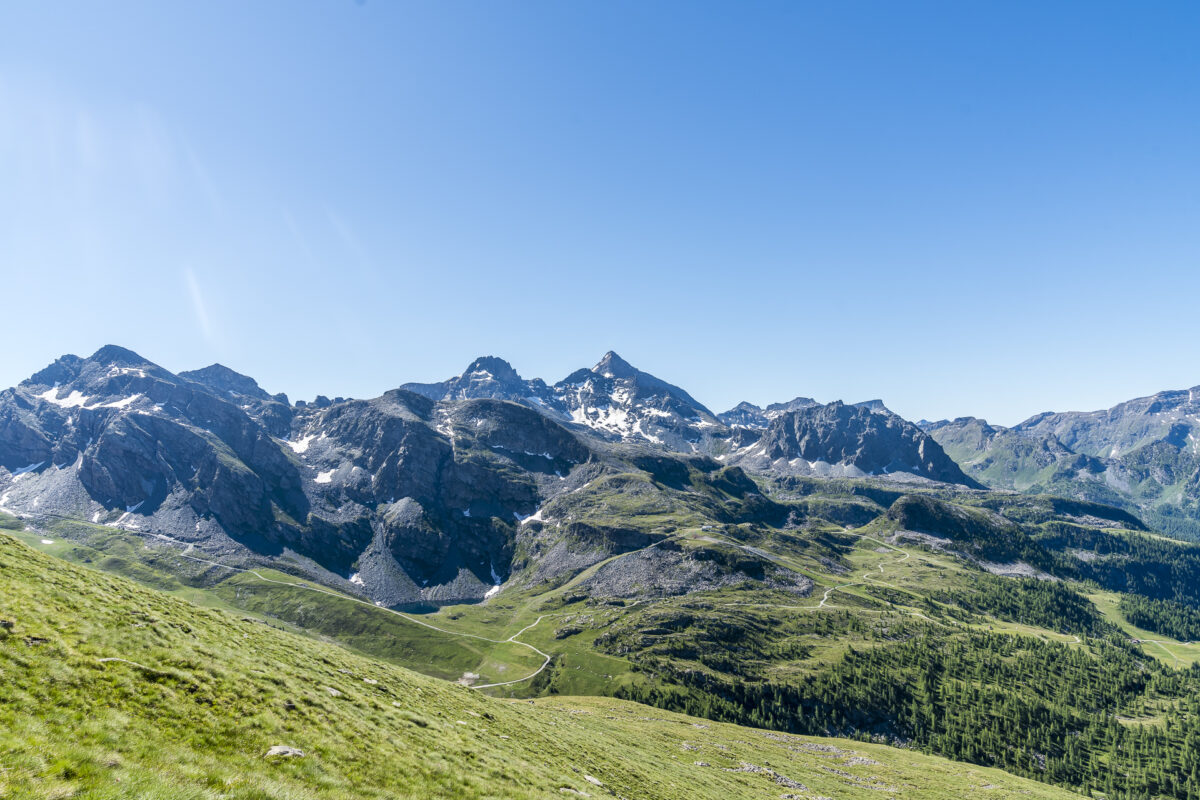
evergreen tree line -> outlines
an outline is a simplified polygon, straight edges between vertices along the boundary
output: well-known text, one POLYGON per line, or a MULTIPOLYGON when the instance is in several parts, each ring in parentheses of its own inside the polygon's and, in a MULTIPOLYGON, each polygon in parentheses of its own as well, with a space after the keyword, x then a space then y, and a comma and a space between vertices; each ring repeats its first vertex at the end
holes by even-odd
POLYGON ((1088 649, 1038 639, 983 632, 947 633, 931 626, 922 635, 850 648, 843 658, 798 677, 746 677, 754 668, 726 672, 702 668, 661 655, 640 654, 634 664, 656 680, 619 689, 621 697, 709 718, 802 734, 847 736, 899 744, 1090 793, 1102 793, 1111 800, 1147 800, 1158 797, 1200 800, 1200 666, 1181 672, 1151 660, 1119 637, 1092 640, 1088 649), (1152 718, 1154 724, 1129 724, 1128 718, 1152 718))
POLYGON ((1182 641, 1193 641, 1200 640, 1200 610, 1190 606, 1167 600, 1152 599, 1137 595, 1122 595, 1119 606, 1121 612, 1131 624, 1137 627, 1182 641))
POLYGON ((932 601, 955 605, 970 612, 990 615, 1000 619, 1034 626, 1069 634, 1101 636, 1115 631, 1088 599, 1064 583, 1030 578, 1003 578, 988 574, 972 575, 966 586, 934 590, 927 595, 932 601))
POLYGON ((1200 608, 1200 545, 1133 533, 1117 535, 1068 523, 1055 522, 1040 526, 1042 530, 1034 538, 1039 544, 1054 551, 1055 563, 1047 571, 1059 577, 1081 581, 1091 581, 1109 590, 1143 595, 1152 599, 1168 600, 1200 608), (1070 553, 1073 549, 1096 553, 1096 559, 1084 562, 1070 553))

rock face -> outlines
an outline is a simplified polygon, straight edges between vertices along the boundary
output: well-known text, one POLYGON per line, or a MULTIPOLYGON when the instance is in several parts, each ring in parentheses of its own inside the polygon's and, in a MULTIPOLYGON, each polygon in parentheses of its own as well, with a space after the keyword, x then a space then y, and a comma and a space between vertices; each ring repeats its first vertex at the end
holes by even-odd
POLYGON ((285 437, 290 428, 294 413, 286 394, 269 395, 265 390, 261 389, 255 380, 219 364, 214 364, 200 370, 179 373, 179 377, 206 387, 239 405, 276 437, 285 437))
POLYGON ((47 511, 77 515, 86 510, 95 521, 109 520, 114 512, 153 514, 163 508, 186 509, 196 518, 212 518, 233 535, 261 536, 272 531, 279 513, 303 518, 308 508, 298 469, 280 449, 266 428, 238 405, 224 399, 205 386, 180 378, 126 350, 109 346, 87 359, 67 356, 0 397, 0 464, 14 474, 8 503, 20 502, 27 489, 48 495, 33 497, 47 511), (63 491, 63 484, 74 484, 85 493, 63 491), (56 491, 43 485, 56 476, 56 491))
POLYGON ((856 477, 902 473, 936 481, 976 486, 946 454, 933 438, 912 424, 887 411, 870 410, 868 406, 835 402, 824 406, 813 406, 785 412, 774 417, 758 441, 738 451, 731 460, 745 467, 803 474, 856 477))
POLYGON ((782 589, 800 596, 810 595, 814 582, 803 575, 776 566, 766 559, 728 549, 712 548, 685 550, 675 542, 667 541, 659 545, 633 553, 604 565, 579 587, 596 597, 639 598, 672 596, 733 586, 751 582, 770 588, 782 589))
POLYGON ((929 433, 974 477, 991 487, 1057 494, 1116 505, 1137 512, 1157 529, 1183 535, 1200 536, 1200 386, 1189 390, 1171 391, 1132 400, 1102 411, 1039 414, 1009 429, 969 417, 930 424, 929 433))

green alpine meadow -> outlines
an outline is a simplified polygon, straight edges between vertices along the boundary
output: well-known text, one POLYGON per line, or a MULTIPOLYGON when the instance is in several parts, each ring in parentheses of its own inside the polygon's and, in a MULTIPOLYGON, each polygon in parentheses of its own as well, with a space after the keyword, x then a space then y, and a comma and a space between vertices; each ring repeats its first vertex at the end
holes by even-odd
POLYGON ((785 791, 794 796, 878 797, 881 792, 924 798, 954 798, 963 791, 987 789, 995 797, 1067 798, 1073 794, 989 769, 871 743, 785 734, 712 721, 605 697, 546 697, 533 701, 502 700, 447 681, 431 678, 343 646, 282 629, 261 619, 201 605, 41 553, 9 534, 0 534, 0 758, 0 796, 16 798, 475 798, 625 797, 772 798, 785 791))

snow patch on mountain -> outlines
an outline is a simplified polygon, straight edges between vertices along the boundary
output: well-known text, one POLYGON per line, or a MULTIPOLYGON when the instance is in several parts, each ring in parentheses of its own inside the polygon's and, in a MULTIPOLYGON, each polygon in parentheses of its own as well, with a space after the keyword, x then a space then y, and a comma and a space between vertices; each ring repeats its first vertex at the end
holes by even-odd
POLYGON ((90 399, 77 390, 73 390, 64 398, 58 398, 57 394, 59 390, 56 388, 52 388, 36 396, 46 401, 65 408, 82 407, 86 405, 90 399))
POLYGON ((310 434, 295 441, 287 441, 286 443, 295 453, 300 454, 307 452, 310 444, 317 436, 310 434))
POLYGON ((118 400, 103 404, 100 407, 123 409, 140 399, 143 395, 139 393, 118 400))
POLYGON ((106 375, 109 377, 116 377, 124 375, 130 375, 141 378, 147 378, 145 370, 140 368, 113 366, 106 375))
POLYGON ((42 461, 43 462, 37 462, 12 471, 11 475, 14 480, 26 474, 33 472, 42 466, 46 462, 42 461))

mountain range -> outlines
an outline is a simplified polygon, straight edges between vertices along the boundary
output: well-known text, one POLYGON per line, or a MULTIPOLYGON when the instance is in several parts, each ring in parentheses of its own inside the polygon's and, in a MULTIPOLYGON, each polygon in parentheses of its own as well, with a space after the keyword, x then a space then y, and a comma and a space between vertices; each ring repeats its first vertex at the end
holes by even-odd
POLYGON ((1189 529, 1197 517, 1200 476, 1193 426, 1200 417, 1194 391, 1165 393, 1092 414, 1042 414, 1008 430, 971 418, 917 426, 890 412, 882 402, 821 404, 803 397, 761 408, 745 403, 716 415, 679 387, 636 368, 613 352, 553 384, 524 378, 500 357, 478 358, 458 376, 433 384, 408 383, 372 399, 323 398, 295 402, 220 364, 175 374, 125 348, 109 345, 86 358, 67 355, 0 395, 0 510, 23 516, 53 515, 163 536, 247 563, 275 564, 361 593, 388 607, 481 599, 507 582, 550 580, 670 533, 670 513, 700 515, 712 525, 796 515, 765 497, 758 480, 867 478, 897 485, 951 485, 962 491, 996 488, 1104 502, 1189 529), (597 496, 639 498, 653 494, 663 511, 662 524, 650 533, 598 508, 597 496))
POLYGON ((1087 412, 1042 412, 1008 429, 969 416, 922 426, 971 477, 989 486, 1032 493, 1048 493, 1112 504, 1135 512, 1156 529, 1190 538, 1200 538, 1200 387, 1179 391, 1167 391, 1121 403, 1107 410, 1087 412))
POLYGON ((149 530, 217 553, 284 561, 323 580, 350 582, 386 606, 479 598, 519 570, 545 577, 642 541, 608 525, 599 535, 577 517, 530 541, 530 531, 549 527, 555 501, 613 476, 635 473, 650 477, 662 491, 682 492, 691 474, 716 482, 722 503, 769 507, 745 471, 811 475, 877 475, 884 479, 951 482, 974 487, 928 434, 884 409, 798 400, 770 407, 743 424, 728 424, 680 388, 634 367, 614 353, 552 385, 524 378, 498 357, 477 358, 461 375, 436 384, 407 384, 369 400, 336 398, 294 403, 220 364, 175 374, 127 349, 108 345, 85 359, 69 354, 0 395, 0 509, 21 515, 54 514, 122 528, 149 530))

